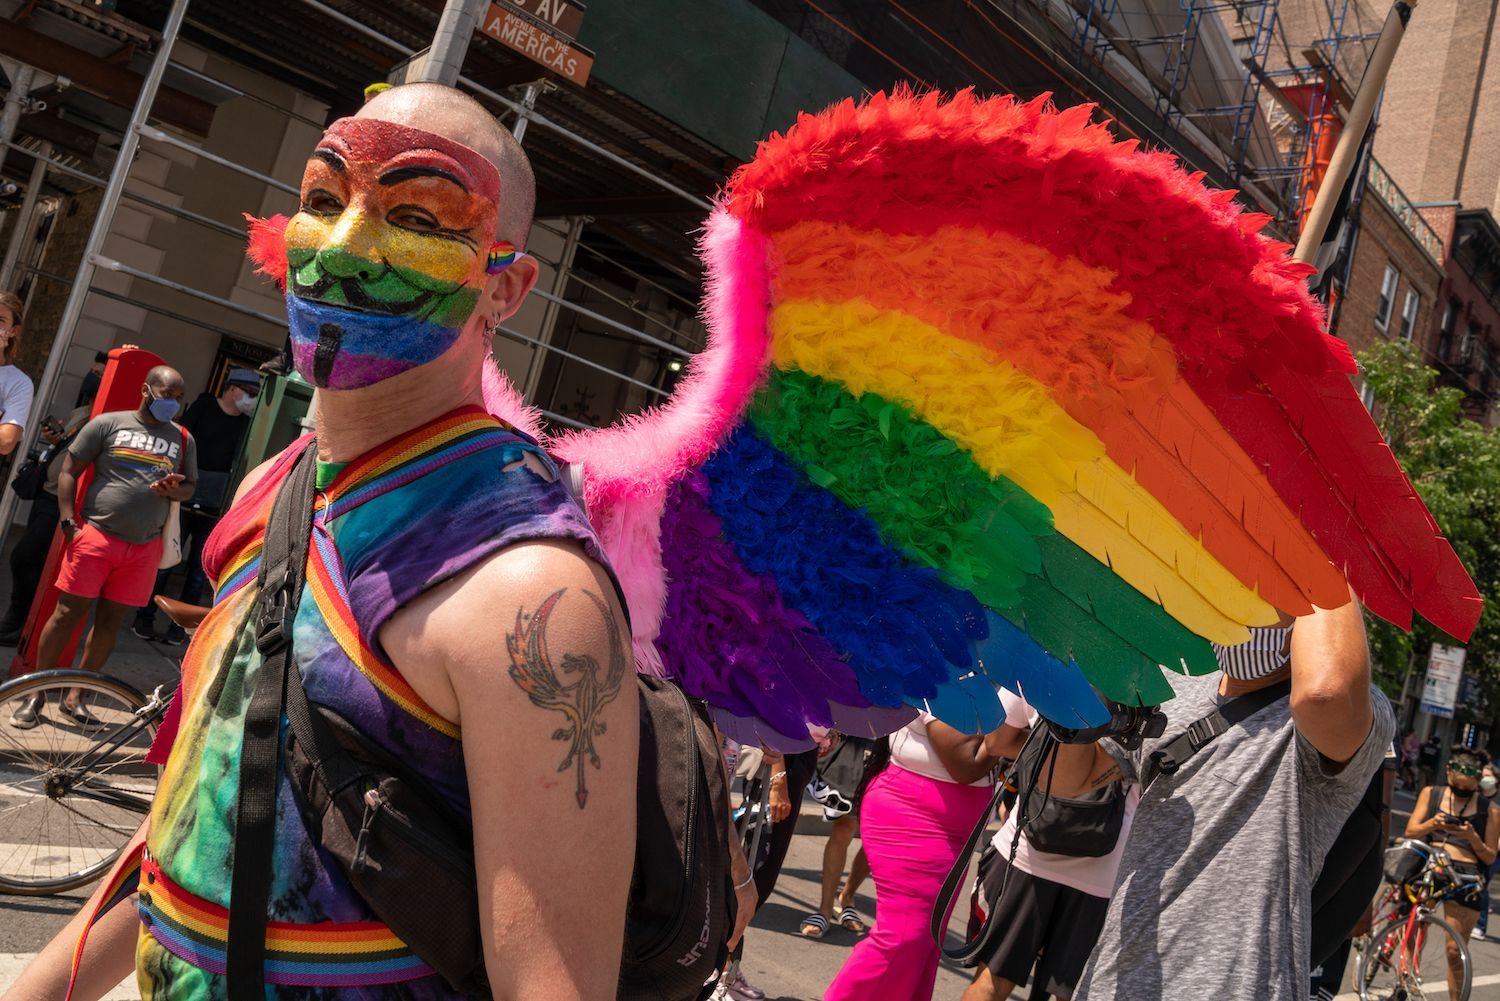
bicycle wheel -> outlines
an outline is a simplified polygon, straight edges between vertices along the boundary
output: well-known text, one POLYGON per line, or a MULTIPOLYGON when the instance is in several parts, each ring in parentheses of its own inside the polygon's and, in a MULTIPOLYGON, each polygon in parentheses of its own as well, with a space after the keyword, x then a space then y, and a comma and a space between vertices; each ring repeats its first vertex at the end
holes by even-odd
POLYGON ((47 895, 76 888, 104 876, 145 817, 155 790, 158 769, 145 761, 161 712, 141 713, 148 701, 139 691, 119 680, 89 672, 59 670, 34 673, 0 685, 0 894, 47 895), (35 727, 20 729, 10 719, 24 700, 40 700, 35 727), (64 713, 63 698, 76 688, 76 705, 93 718, 93 723, 64 713))
POLYGON ((1452 926, 1434 914, 1423 912, 1412 918, 1401 916, 1373 932, 1360 956, 1356 969, 1356 980, 1361 1001, 1426 1001, 1431 998, 1452 1001, 1468 1001, 1471 989, 1472 967, 1467 944, 1452 926), (1449 992, 1448 975, 1449 971, 1448 954, 1450 945, 1456 946, 1462 965, 1459 994, 1455 997, 1449 992))

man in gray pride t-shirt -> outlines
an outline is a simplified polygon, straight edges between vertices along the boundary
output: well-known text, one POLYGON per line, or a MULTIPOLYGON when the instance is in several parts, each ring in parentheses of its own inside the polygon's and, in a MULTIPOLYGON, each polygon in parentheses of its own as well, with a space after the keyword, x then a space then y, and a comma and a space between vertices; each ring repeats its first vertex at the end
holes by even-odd
POLYGON ((1310 992, 1310 892, 1332 842, 1363 795, 1393 738, 1395 723, 1388 700, 1373 687, 1361 610, 1353 600, 1346 606, 1297 619, 1295 626, 1255 629, 1250 644, 1217 650, 1224 673, 1196 678, 1170 677, 1177 697, 1164 706, 1170 720, 1162 738, 1148 741, 1132 756, 1137 775, 1149 756, 1230 698, 1291 679, 1291 693, 1236 724, 1189 758, 1175 774, 1158 776, 1141 797, 1104 928, 1074 1001, 1154 1001, 1161 998, 1267 999, 1305 1001, 1310 992))
MULTIPOLYGON (((98 672, 111 654, 126 613, 150 600, 162 551, 162 533, 171 502, 190 499, 197 479, 195 444, 187 431, 172 421, 182 406, 183 379, 173 368, 159 365, 147 374, 138 409, 101 414, 83 427, 67 450, 58 483, 59 526, 67 542, 56 583, 60 592, 57 607, 43 628, 37 647, 38 667, 55 667, 70 636, 98 599, 93 626, 85 642, 80 668, 98 672), (91 465, 95 471, 79 518, 74 513, 77 477, 91 465)), ((63 700, 58 711, 78 725, 91 726, 96 723, 73 690, 63 700)), ((26 730, 37 725, 43 704, 28 699, 13 712, 10 725, 26 730)))

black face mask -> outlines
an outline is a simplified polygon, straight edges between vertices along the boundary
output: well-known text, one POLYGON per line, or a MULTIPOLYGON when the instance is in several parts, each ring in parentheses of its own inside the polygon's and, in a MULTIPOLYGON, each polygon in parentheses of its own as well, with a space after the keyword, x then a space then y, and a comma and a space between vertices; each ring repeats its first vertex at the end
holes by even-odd
POLYGON ((1477 786, 1458 786, 1451 779, 1448 783, 1448 787, 1450 791, 1455 797, 1466 798, 1473 796, 1477 791, 1477 786))

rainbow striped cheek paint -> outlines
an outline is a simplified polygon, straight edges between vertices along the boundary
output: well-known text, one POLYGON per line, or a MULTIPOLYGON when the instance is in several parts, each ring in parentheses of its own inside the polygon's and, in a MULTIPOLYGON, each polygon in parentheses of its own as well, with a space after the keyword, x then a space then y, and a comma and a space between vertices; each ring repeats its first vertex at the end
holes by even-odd
POLYGON ((477 305, 495 232, 500 192, 500 176, 494 165, 472 149, 433 133, 375 119, 344 118, 331 125, 310 158, 303 178, 301 210, 286 225, 288 315, 294 360, 298 371, 317 386, 333 389, 360 389, 437 359, 453 345, 477 305))

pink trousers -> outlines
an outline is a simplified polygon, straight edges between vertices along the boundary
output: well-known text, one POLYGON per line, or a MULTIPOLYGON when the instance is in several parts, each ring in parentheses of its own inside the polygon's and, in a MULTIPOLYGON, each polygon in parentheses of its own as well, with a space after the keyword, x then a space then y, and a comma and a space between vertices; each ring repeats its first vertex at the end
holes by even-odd
POLYGON ((863 801, 860 818, 860 834, 876 887, 876 916, 871 934, 859 942, 825 993, 825 1001, 931 1001, 940 953, 930 934, 931 914, 944 878, 990 798, 993 789, 938 781, 910 772, 892 764, 871 783, 863 801))

